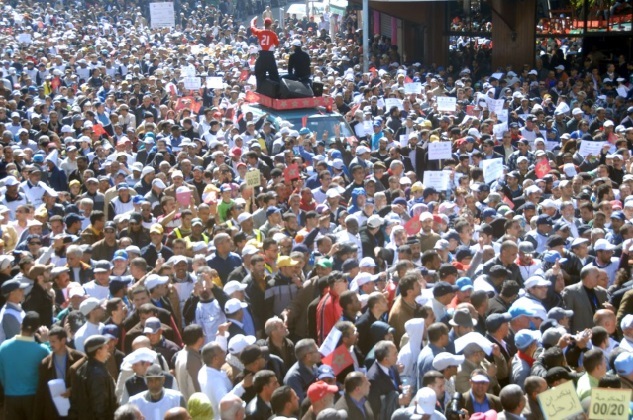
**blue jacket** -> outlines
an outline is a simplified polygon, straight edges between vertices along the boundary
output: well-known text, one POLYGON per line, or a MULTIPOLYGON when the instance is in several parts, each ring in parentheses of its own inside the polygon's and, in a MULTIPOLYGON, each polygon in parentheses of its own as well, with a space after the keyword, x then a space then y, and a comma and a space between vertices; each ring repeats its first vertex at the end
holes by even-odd
POLYGON ((36 343, 32 337, 26 337, 19 335, 4 342, 0 347, 0 382, 4 387, 5 395, 10 396, 28 396, 36 394, 39 376, 39 366, 41 362, 49 353, 49 349, 43 344, 36 343))

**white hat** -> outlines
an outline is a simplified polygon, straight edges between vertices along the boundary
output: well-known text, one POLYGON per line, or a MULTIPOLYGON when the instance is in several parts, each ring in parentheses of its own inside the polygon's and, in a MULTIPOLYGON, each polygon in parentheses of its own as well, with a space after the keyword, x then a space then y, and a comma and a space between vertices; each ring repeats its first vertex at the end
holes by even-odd
POLYGON ((542 208, 553 208, 558 209, 558 205, 556 202, 551 199, 546 199, 540 204, 542 208))
POLYGON ((141 174, 141 178, 143 178, 147 175, 150 174, 155 173, 155 169, 151 166, 145 166, 142 170, 141 174))
POLYGON ((422 212, 419 217, 419 220, 422 222, 428 220, 433 220, 433 216, 432 213, 428 212, 422 212))
POLYGON ((327 190, 326 195, 327 198, 334 198, 341 197, 341 194, 335 188, 331 188, 327 190))
POLYGON ((563 65, 559 65, 554 68, 557 70, 565 70, 565 67, 563 65))
POLYGON ((63 125, 65 126, 62 126, 61 131, 63 133, 73 133, 74 131, 71 126, 67 125, 63 125))
POLYGON ((237 220, 238 224, 240 224, 249 219, 252 218, 252 214, 247 212, 244 212, 238 215, 237 220))
POLYGON ((243 284, 235 280, 231 280, 224 285, 223 290, 228 296, 230 296, 234 293, 238 291, 243 291, 247 288, 247 284, 243 284))
POLYGON ((301 46, 302 44, 300 39, 294 39, 291 43, 292 46, 301 46))
POLYGON ((423 388, 419 389, 415 396, 416 405, 414 410, 416 414, 425 414, 430 415, 434 414, 437 400, 437 396, 434 390, 428 387, 423 388))
POLYGON ((238 334, 230 338, 228 345, 228 353, 235 355, 239 355, 247 346, 252 345, 256 342, 256 337, 252 336, 246 336, 242 334, 238 334))
POLYGON ((225 304, 224 311, 227 315, 233 314, 240 310, 248 307, 247 303, 243 302, 236 298, 233 298, 228 300, 225 304))
POLYGON ((373 281, 373 277, 370 273, 362 272, 355 277, 353 281, 355 281, 359 288, 364 285, 373 281))
POLYGON ((616 247, 610 243, 605 239, 597 239, 593 247, 594 251, 611 251, 615 249, 616 247))
POLYGON ((161 189, 165 189, 166 187, 166 186, 163 181, 159 178, 155 178, 152 182, 152 186, 155 186, 161 189))
POLYGON ((542 191, 539 187, 535 185, 530 185, 525 191, 525 193, 529 195, 535 193, 542 193, 542 191))
POLYGON ((171 257, 170 257, 168 261, 168 263, 169 263, 174 266, 181 262, 183 262, 188 263, 188 259, 186 256, 182 255, 175 255, 171 257))
POLYGON ((620 323, 621 329, 625 330, 623 329, 633 328, 633 314, 627 314, 621 321, 621 325, 620 323))
POLYGON ((461 355, 454 355, 448 352, 441 352, 435 356, 432 362, 433 369, 440 371, 444 370, 450 366, 459 366, 465 361, 465 357, 461 355))
POLYGON ((80 306, 79 310, 84 316, 88 316, 88 314, 98 307, 100 307, 100 300, 94 297, 89 297, 80 304, 80 306))
POLYGON ((377 215, 373 215, 368 218, 367 222, 367 226, 371 228, 377 228, 383 225, 385 220, 381 217, 377 215))
POLYGON ((563 166, 563 170, 566 176, 568 177, 572 177, 578 174, 577 173, 574 163, 565 163, 563 166))
POLYGON ((126 368, 130 369, 132 365, 139 362, 143 362, 154 363, 157 358, 157 353, 149 348, 144 347, 137 349, 128 355, 123 359, 122 368, 126 368))
POLYGON ((366 153, 370 153, 371 152, 370 149, 364 146, 359 146, 356 150, 356 155, 358 156, 362 155, 366 153))
POLYGON ((525 281, 524 286, 526 290, 531 288, 534 287, 550 286, 551 282, 539 276, 531 276, 525 281))
POLYGON ((260 250, 254 246, 248 245, 242 249, 242 257, 255 255, 260 252, 260 250))
POLYGON ((372 257, 365 257, 363 258, 362 258, 359 264, 359 267, 376 267, 376 265, 372 257))
POLYGON ((145 283, 146 288, 150 291, 156 287, 160 285, 165 284, 169 281, 169 277, 167 276, 160 276, 156 274, 151 274, 146 278, 145 283))
POLYGON ((18 180, 13 176, 7 176, 4 180, 4 186, 13 186, 18 185, 20 184, 18 180))
POLYGON ((140 248, 138 246, 132 245, 130 245, 125 248, 126 253, 127 252, 130 253, 141 254, 140 248))
POLYGON ((460 337, 455 340, 455 352, 458 353, 462 352, 468 345, 474 344, 478 346, 488 355, 492 354, 492 343, 482 335, 477 332, 470 332, 460 337))
POLYGON ((579 115, 583 114, 583 111, 579 108, 574 108, 572 111, 572 115, 579 115))
POLYGON ((575 239, 574 240, 571 245, 571 248, 573 248, 584 243, 588 243, 589 241, 589 239, 580 237, 575 239))
POLYGON ((68 295, 69 299, 78 296, 82 297, 86 295, 86 293, 84 289, 80 284, 75 282, 70 282, 67 289, 68 291, 68 295))

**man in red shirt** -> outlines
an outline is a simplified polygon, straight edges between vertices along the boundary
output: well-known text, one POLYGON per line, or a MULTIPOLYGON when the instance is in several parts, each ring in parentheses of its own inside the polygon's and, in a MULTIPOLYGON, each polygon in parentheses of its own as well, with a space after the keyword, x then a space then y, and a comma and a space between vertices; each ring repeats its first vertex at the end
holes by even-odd
POLYGON ((328 278, 329 291, 321 299, 317 307, 317 325, 318 341, 321 345, 336 323, 340 320, 342 313, 342 309, 339 303, 339 296, 348 289, 348 283, 342 272, 338 271, 333 271, 328 278))
POLYGON ((254 17, 251 22, 251 32, 258 38, 259 48, 259 54, 255 64, 255 73, 258 90, 264 84, 267 74, 269 79, 279 83, 279 75, 276 62, 274 55, 275 48, 279 45, 279 40, 276 33, 271 29, 272 19, 268 18, 264 18, 264 29, 258 29, 256 26, 257 17, 254 17))

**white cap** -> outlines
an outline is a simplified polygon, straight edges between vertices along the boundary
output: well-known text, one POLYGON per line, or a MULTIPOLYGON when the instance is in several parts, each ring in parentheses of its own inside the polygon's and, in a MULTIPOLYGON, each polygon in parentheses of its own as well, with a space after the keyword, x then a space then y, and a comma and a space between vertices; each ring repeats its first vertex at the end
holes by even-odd
POLYGON ((633 328, 633 314, 627 314, 621 321, 621 325, 620 323, 621 329, 625 330, 623 329, 633 328))
POLYGON ((155 173, 155 169, 151 166, 144 166, 141 173, 141 178, 142 178, 149 174, 154 173, 155 173))
POLYGON ((165 189, 166 187, 166 186, 163 181, 159 178, 155 178, 152 182, 152 186, 155 186, 161 189, 165 189))
POLYGON ((550 286, 551 282, 546 280, 543 278, 539 276, 531 276, 525 281, 524 286, 526 290, 531 288, 534 287, 550 286))
POLYGON ((589 241, 589 239, 580 237, 575 239, 574 240, 571 245, 571 248, 573 248, 584 243, 588 243, 589 241))
POLYGON ((6 176, 4 180, 4 186, 13 186, 18 185, 21 183, 13 176, 6 176))
POLYGON ((540 204, 542 208, 553 208, 558 209, 558 204, 554 201, 551 199, 546 199, 540 204))
POLYGON ((358 156, 366 153, 370 153, 371 152, 370 149, 365 146, 358 146, 356 150, 356 155, 358 156))
POLYGON ((415 396, 416 405, 414 410, 416 414, 425 414, 430 415, 434 414, 437 400, 436 394, 434 390, 428 387, 423 388, 419 389, 415 396))
POLYGON ((583 111, 579 108, 574 108, 572 111, 572 115, 579 115, 583 114, 583 111))
POLYGON ((251 218, 252 218, 252 214, 247 212, 242 212, 244 213, 239 214, 237 218, 238 225, 245 221, 251 218))
POLYGON ((331 188, 327 190, 326 195, 327 198, 332 198, 341 197, 341 194, 335 188, 331 188))
POLYGON ((598 239, 595 243, 593 247, 594 251, 611 251, 615 249, 616 247, 610 243, 605 239, 598 239))
POLYGON ((242 334, 238 334, 230 338, 228 345, 228 352, 234 355, 239 355, 247 346, 252 345, 256 342, 256 338, 253 336, 246 336, 242 334))
POLYGON ((241 309, 247 308, 248 304, 244 302, 242 302, 238 299, 236 298, 232 298, 227 301, 224 308, 224 312, 228 315, 233 314, 237 312, 241 309))
POLYGON ((130 369, 133 364, 140 362, 144 362, 153 363, 157 360, 157 356, 156 352, 148 348, 145 347, 137 349, 128 355, 123 359, 122 368, 126 368, 130 369))
POLYGON ((71 282, 68 286, 68 297, 71 298, 78 296, 82 297, 86 295, 86 293, 84 289, 80 284, 75 282, 71 282))
POLYGON ((432 213, 428 212, 422 212, 419 217, 419 220, 422 222, 428 220, 433 220, 433 216, 432 213))
POLYGON ((367 222, 367 226, 371 228, 376 228, 382 226, 384 223, 384 219, 381 217, 377 215, 373 215, 368 218, 367 222))
POLYGON ((478 346, 488 355, 492 354, 492 343, 486 338, 481 334, 477 332, 470 332, 460 337, 455 340, 455 349, 456 353, 463 351, 465 347, 472 344, 476 344, 478 346))
POLYGON ((362 258, 359 264, 359 267, 376 267, 376 265, 372 257, 365 257, 363 258, 362 258))
POLYGON ((435 356, 432 363, 433 369, 440 371, 444 370, 450 366, 460 366, 464 362, 465 358, 463 355, 454 355, 448 352, 441 352, 435 356))
POLYGON ((80 306, 79 310, 84 316, 88 316, 89 313, 98 307, 100 307, 100 300, 94 297, 89 297, 80 304, 80 306))
POLYGON ((355 277, 353 281, 355 281, 359 288, 364 285, 371 282, 373 277, 370 273, 362 272, 355 277))
POLYGON ((169 281, 169 277, 167 276, 160 276, 156 274, 150 274, 145 281, 145 285, 148 290, 150 291, 159 285, 165 284, 169 281))
POLYGON ((241 283, 235 280, 231 280, 224 285, 223 290, 228 296, 230 296, 234 293, 238 291, 244 291, 247 287, 247 285, 241 283))

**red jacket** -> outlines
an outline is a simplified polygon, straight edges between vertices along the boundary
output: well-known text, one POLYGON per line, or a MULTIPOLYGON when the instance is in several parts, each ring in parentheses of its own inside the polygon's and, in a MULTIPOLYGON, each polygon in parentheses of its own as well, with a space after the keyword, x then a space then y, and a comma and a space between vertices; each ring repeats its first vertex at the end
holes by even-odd
POLYGON ((339 296, 330 291, 322 297, 317 307, 317 325, 318 341, 320 345, 323 342, 336 323, 340 320, 342 313, 342 309, 339 303, 339 296))

